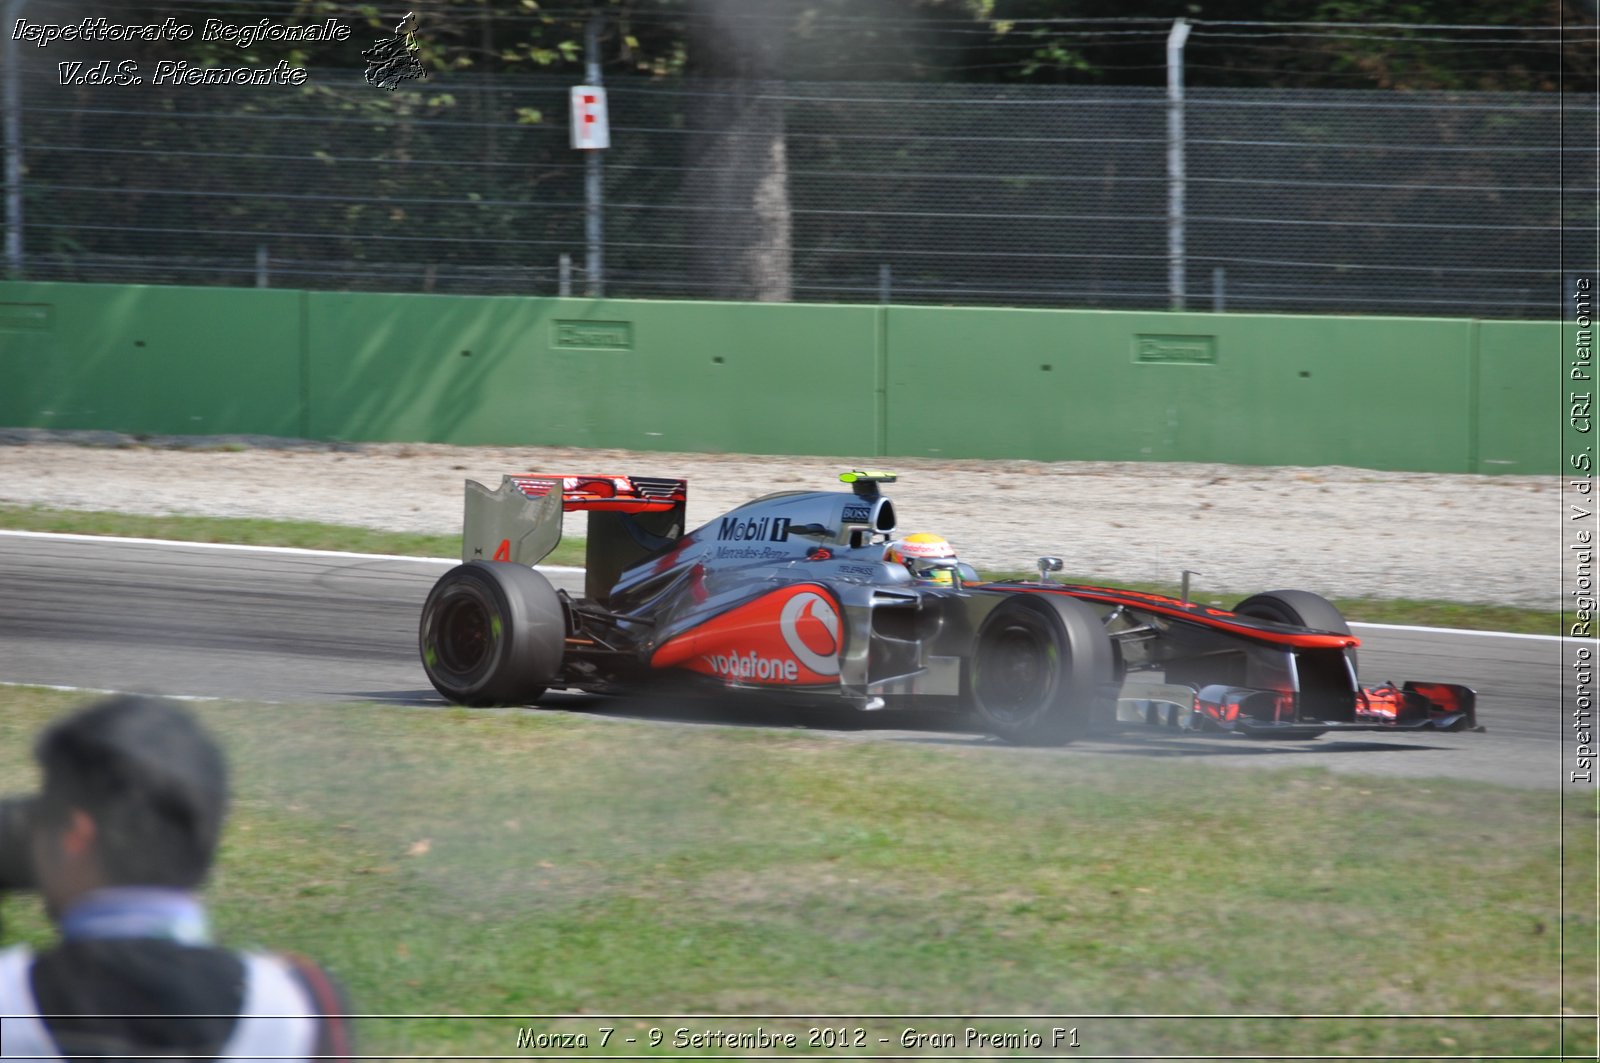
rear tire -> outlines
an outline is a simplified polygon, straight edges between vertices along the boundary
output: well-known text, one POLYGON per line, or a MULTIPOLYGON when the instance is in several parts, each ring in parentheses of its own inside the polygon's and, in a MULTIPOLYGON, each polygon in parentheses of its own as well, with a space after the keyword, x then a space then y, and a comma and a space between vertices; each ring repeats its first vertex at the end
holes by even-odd
MULTIPOLYGON (((1317 594, 1301 590, 1278 590, 1254 595, 1240 602, 1233 611, 1245 616, 1346 635, 1351 634, 1349 626, 1342 614, 1332 603, 1317 594)), ((1345 651, 1353 669, 1359 674, 1357 652, 1352 648, 1345 651)))
POLYGON ((1086 603, 1061 595, 1017 595, 1001 603, 984 621, 978 632, 970 670, 969 703, 986 727, 998 737, 1017 744, 1059 745, 1083 736, 1095 720, 1112 715, 1117 692, 1115 648, 1098 614, 1086 603))
POLYGON ((425 603, 419 627, 419 649, 429 681, 451 703, 474 706, 535 703, 559 671, 567 628, 560 598, 545 577, 527 566, 506 562, 476 560, 451 569, 435 583, 425 603))

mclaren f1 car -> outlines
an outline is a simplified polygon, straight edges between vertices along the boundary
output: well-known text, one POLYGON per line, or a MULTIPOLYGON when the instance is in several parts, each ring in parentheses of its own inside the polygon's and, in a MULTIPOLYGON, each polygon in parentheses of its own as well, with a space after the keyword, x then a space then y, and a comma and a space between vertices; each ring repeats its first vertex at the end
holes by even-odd
POLYGON ((973 713, 992 734, 1019 744, 1060 744, 1115 722, 1263 737, 1310 738, 1335 730, 1477 729, 1474 691, 1445 681, 1363 686, 1356 674, 1358 641, 1333 605, 1306 591, 1282 590, 1250 596, 1229 611, 1174 597, 1054 581, 1060 559, 1040 558, 1037 579, 988 581, 952 557, 897 550, 895 508, 882 489, 890 474, 846 473, 844 490, 769 493, 686 532, 686 481, 638 476, 507 475, 496 490, 467 481, 462 564, 444 573, 427 596, 418 632, 422 661, 432 685, 451 702, 467 705, 530 705, 552 688, 605 693, 654 688, 670 679, 725 690, 874 709, 890 707, 943 708, 973 713), (587 512, 585 587, 581 597, 557 590, 534 567, 558 544, 565 512, 587 512))

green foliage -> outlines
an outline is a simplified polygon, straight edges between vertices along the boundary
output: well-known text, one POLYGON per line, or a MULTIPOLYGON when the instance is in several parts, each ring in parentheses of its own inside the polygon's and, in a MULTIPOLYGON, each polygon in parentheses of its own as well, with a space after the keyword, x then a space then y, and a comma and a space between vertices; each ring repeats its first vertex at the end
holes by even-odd
MULTIPOLYGON (((0 527, 19 530, 166 539, 191 542, 209 542, 427 557, 458 557, 461 549, 460 536, 396 532, 295 521, 259 520, 181 516, 143 516, 118 513, 57 510, 41 507, 0 505, 0 527)), ((585 545, 582 539, 568 539, 559 544, 546 563, 569 565, 583 565, 585 545)))
MULTIPOLYGON (((1574 84, 1591 84, 1597 65, 1592 35, 1577 34, 1559 54, 1548 34, 1530 33, 1527 27, 1549 27, 1561 16, 1572 26, 1594 22, 1592 5, 1563 0, 1559 16, 1547 0, 1325 0, 1308 6, 1303 0, 1151 0, 1132 14, 1121 0, 902 0, 893 4, 864 4, 854 0, 592 0, 556 6, 528 0, 496 4, 483 0, 435 0, 421 15, 415 34, 419 56, 430 71, 582 73, 584 28, 592 12, 602 17, 601 58, 609 74, 632 72, 658 77, 692 72, 792 78, 1065 82, 1163 84, 1166 28, 1178 16, 1203 23, 1189 44, 1189 84, 1420 89, 1553 89, 1562 69, 1574 84), (1205 22, 1269 22, 1504 26, 1503 37, 1526 45, 1474 45, 1468 37, 1425 28, 1314 29, 1300 36, 1203 26, 1205 22), (1091 20, 1136 18, 1115 28, 1139 35, 1109 33, 1091 20)), ((393 32, 393 11, 366 3, 352 8, 335 0, 300 0, 287 20, 307 24, 331 17, 355 26, 351 42, 297 47, 292 63, 322 67, 360 67, 360 51, 393 32)), ((268 50, 197 40, 167 44, 159 57, 229 64, 267 62, 268 50)), ((160 5, 138 3, 119 9, 128 22, 159 21, 160 5)))
MULTIPOLYGON (((29 249, 62 280, 105 281, 110 263, 137 263, 141 283, 253 284, 260 250, 266 249, 270 286, 520 294, 555 290, 559 257, 586 246, 584 169, 564 137, 566 88, 585 77, 584 34, 590 12, 600 14, 599 65, 612 88, 617 127, 652 131, 615 139, 602 185, 608 207, 606 265, 612 278, 649 276, 669 254, 687 260, 676 279, 701 298, 769 295, 735 279, 749 272, 726 248, 817 248, 791 265, 796 275, 871 270, 857 249, 941 246, 949 219, 909 217, 887 205, 944 195, 971 162, 959 143, 877 146, 871 165, 914 177, 884 180, 849 201, 859 215, 804 206, 815 187, 797 175, 862 169, 859 142, 801 130, 784 137, 787 106, 770 98, 752 107, 739 93, 684 93, 656 82, 688 75, 942 83, 1163 85, 1170 20, 1306 20, 1303 2, 1155 0, 1132 23, 1120 0, 616 0, 553 4, 439 0, 424 8, 413 35, 427 78, 386 93, 365 84, 362 51, 395 32, 396 11, 372 3, 353 8, 330 0, 268 1, 260 15, 276 23, 317 24, 329 18, 353 30, 350 41, 246 48, 200 38, 139 48, 140 60, 180 59, 211 66, 288 62, 313 72, 305 86, 262 92, 140 94, 139 112, 101 106, 93 89, 60 87, 60 123, 27 122, 29 249), (702 226, 705 202, 755 202, 763 188, 795 195, 781 231, 759 211, 719 214, 714 240, 702 226), (783 154, 761 149, 760 135, 783 136, 783 154)), ((1415 0, 1402 8, 1352 0, 1313 8, 1318 19, 1410 18, 1500 26, 1511 44, 1475 45, 1464 35, 1435 30, 1271 31, 1200 25, 1185 53, 1190 86, 1553 89, 1564 71, 1569 85, 1593 84, 1594 48, 1577 40, 1560 53, 1527 28, 1551 21, 1541 4, 1415 0)), ((1521 155, 1421 153, 1407 162, 1416 185, 1524 183, 1505 172, 1521 155)), ((1049 157, 1066 145, 1043 145, 1031 162, 1048 182, 983 199, 995 215, 1038 210, 1054 191, 1094 188, 1049 157)), ((1557 193, 1529 191, 1529 207, 1506 217, 1507 262, 1526 261, 1557 193)), ((977 108, 916 108, 918 131, 994 136, 994 119, 977 108)), ((950 288, 973 269, 956 255, 896 267, 896 285, 950 288)), ((1414 220, 1422 193, 1393 188, 1373 195, 1373 221, 1414 220)), ((1428 119, 1463 144, 1483 144, 1484 113, 1463 108, 1428 119)), ((1277 177, 1323 181, 1319 167, 1346 163, 1307 152, 1277 177)), ((1088 220, 1075 232, 1089 247, 1109 247, 1111 220, 1088 220)), ((141 1, 117 10, 126 22, 159 21, 168 9, 141 1)), ((804 105, 828 127, 851 121, 847 106, 804 105)), ((1109 255, 1091 283, 1115 288, 1118 265, 1109 255)), ((1041 227, 1037 254, 1055 257, 1064 246, 1041 227)), ((1112 152, 1101 188, 1125 180, 1112 152)), ((42 84, 51 77, 44 54, 29 57, 42 84)), ((987 278, 1003 287, 1022 255, 987 278)), ((1329 239, 1328 254, 1343 262, 1351 244, 1329 239)), ((1389 242, 1391 230, 1371 227, 1358 239, 1389 242)), ((1362 262, 1388 247, 1358 244, 1362 262)))

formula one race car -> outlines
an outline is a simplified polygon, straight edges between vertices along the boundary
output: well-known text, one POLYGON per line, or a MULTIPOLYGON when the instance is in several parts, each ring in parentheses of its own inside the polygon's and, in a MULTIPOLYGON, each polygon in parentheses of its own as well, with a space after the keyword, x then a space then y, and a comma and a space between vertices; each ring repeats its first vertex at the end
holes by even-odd
POLYGON ((429 681, 451 702, 468 705, 533 704, 550 687, 609 693, 655 687, 669 678, 724 689, 873 709, 898 706, 949 708, 974 713, 990 732, 1012 742, 1056 745, 1113 721, 1265 737, 1312 738, 1331 730, 1476 729, 1474 691, 1439 681, 1363 687, 1356 677, 1357 640, 1332 604, 1304 590, 1258 593, 1229 611, 1154 594, 1052 582, 1060 559, 1040 558, 1038 580, 983 582, 933 535, 894 539, 896 511, 880 489, 893 475, 861 472, 842 475, 847 491, 787 491, 758 498, 684 534, 687 481, 634 476, 506 475, 498 491, 467 481, 462 564, 442 575, 426 599, 418 639, 429 681), (558 591, 534 568, 561 538, 563 513, 588 512, 584 596, 558 591))

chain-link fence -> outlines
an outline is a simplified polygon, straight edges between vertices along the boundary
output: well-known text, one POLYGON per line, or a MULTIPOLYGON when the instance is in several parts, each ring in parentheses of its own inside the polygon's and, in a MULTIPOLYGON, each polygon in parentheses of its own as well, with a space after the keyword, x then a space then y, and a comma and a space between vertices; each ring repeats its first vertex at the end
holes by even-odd
MULTIPOLYGON (((873 301, 1131 309, 1173 306, 1169 103, 1164 89, 871 82, 743 83, 608 79, 613 147, 603 157, 604 278, 585 277, 584 158, 567 146, 567 79, 450 76, 385 93, 356 72, 317 71, 308 88, 60 86, 53 70, 30 64, 22 91, 23 194, 22 275, 35 279, 540 295, 586 292, 597 279, 608 296, 873 301)), ((1595 266, 1596 111, 1592 94, 1190 89, 1184 104, 1183 284, 1188 308, 1541 318, 1557 313, 1563 273, 1595 266)))

